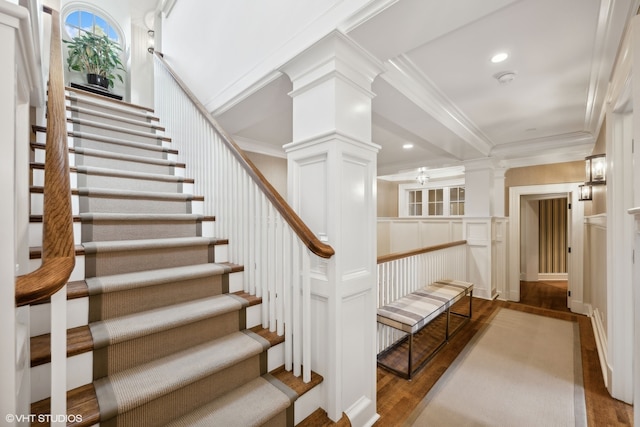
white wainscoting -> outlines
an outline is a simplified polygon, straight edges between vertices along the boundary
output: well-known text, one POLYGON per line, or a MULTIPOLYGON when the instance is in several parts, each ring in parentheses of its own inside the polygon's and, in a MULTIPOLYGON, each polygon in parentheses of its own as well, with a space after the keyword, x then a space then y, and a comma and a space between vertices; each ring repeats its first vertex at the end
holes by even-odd
POLYGON ((464 234, 463 239, 467 240, 468 249, 467 266, 468 280, 474 283, 474 296, 486 299, 493 299, 504 294, 506 286, 507 250, 507 219, 495 217, 480 217, 476 218, 464 217, 464 234))
POLYGON ((610 367, 608 361, 607 313, 607 274, 606 255, 607 227, 606 214, 585 217, 584 292, 585 299, 588 305, 588 311, 591 317, 599 357, 605 384, 608 384, 610 376, 610 367))
POLYGON ((456 217, 408 218, 378 218, 377 228, 378 234, 377 255, 380 256, 392 253, 398 253, 455 241, 463 239, 463 217, 457 215, 456 217))

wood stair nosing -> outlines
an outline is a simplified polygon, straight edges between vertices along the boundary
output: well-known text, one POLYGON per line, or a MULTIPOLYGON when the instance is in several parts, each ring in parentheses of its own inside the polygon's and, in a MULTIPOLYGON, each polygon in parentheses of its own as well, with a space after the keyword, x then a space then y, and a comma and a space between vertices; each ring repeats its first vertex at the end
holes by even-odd
MULTIPOLYGON (((77 355, 87 352, 92 351, 94 347, 92 336, 88 325, 67 329, 67 357, 71 357, 77 355)), ((44 334, 30 338, 31 355, 31 367, 34 367, 51 362, 51 334, 44 334)))
MULTIPOLYGON (((42 256, 42 252, 43 248, 38 246, 36 247, 30 247, 29 250, 30 259, 40 259, 42 256)), ((75 256, 84 256, 85 254, 85 248, 81 245, 76 245, 75 248, 75 256)))

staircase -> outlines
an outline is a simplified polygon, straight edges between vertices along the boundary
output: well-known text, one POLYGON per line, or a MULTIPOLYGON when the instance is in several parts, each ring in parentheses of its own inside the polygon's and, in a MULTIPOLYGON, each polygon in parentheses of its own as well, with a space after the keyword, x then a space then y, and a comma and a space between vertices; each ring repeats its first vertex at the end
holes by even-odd
MULTIPOLYGON (((203 216, 202 198, 191 194, 194 181, 185 177, 188 165, 178 164, 170 141, 156 117, 145 108, 101 98, 84 92, 67 89, 67 109, 73 184, 78 213, 76 220, 77 264, 84 265, 84 277, 73 277, 68 286, 68 368, 70 375, 67 409, 70 415, 81 415, 78 425, 131 426, 293 425, 297 393, 267 371, 274 369, 267 352, 283 339, 261 330, 255 310, 261 299, 245 295, 236 283, 241 280, 242 267, 226 262, 226 241, 212 236, 210 225, 216 218, 203 216)), ((32 306, 32 360, 32 384, 38 384, 39 367, 46 371, 48 330, 37 325, 38 313, 45 306, 32 306)), ((34 143, 33 227, 38 228, 38 190, 42 145, 34 143)), ((48 398, 35 389, 32 413, 48 414, 48 398)), ((311 387, 322 380, 315 375, 311 387)))

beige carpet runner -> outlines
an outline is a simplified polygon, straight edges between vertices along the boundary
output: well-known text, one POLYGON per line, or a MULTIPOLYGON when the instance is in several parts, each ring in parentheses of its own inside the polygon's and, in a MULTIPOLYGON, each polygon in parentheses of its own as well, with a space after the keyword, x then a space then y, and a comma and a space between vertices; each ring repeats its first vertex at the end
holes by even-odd
POLYGON ((408 419, 406 425, 425 426, 520 426, 587 426, 584 396, 578 324, 572 322, 506 309, 500 309, 485 330, 476 335, 439 380, 408 419))

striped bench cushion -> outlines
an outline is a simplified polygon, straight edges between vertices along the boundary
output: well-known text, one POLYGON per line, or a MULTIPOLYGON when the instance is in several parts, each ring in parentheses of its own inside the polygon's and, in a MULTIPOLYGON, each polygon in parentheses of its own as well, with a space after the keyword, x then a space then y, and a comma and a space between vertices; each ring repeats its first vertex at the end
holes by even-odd
POLYGON ((446 301, 437 296, 433 296, 428 292, 424 290, 418 290, 403 297, 385 306, 379 308, 377 318, 379 322, 408 333, 414 333, 447 309, 446 301))
POLYGON ((377 321, 381 323, 408 333, 416 332, 446 310, 454 303, 464 296, 468 290, 472 290, 473 284, 466 282, 454 280, 442 280, 428 285, 424 288, 411 293, 385 306, 378 308, 377 313, 377 321))
POLYGON ((447 280, 440 280, 429 285, 425 288, 435 297, 443 298, 447 300, 448 307, 449 307, 459 300, 468 292, 473 290, 473 283, 463 281, 446 279, 447 280))

